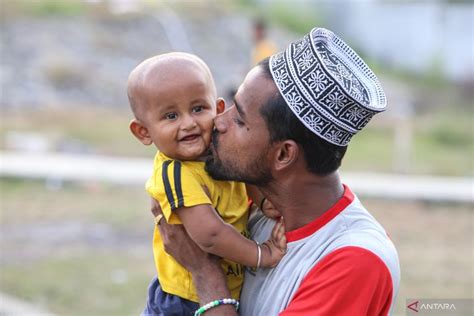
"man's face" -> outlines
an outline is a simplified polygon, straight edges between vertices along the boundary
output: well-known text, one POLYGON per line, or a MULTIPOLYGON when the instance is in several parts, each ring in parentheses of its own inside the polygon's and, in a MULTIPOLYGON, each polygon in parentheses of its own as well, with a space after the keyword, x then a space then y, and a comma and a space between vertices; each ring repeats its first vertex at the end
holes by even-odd
POLYGON ((223 180, 241 181, 251 184, 264 185, 272 180, 271 169, 271 151, 270 136, 265 122, 260 113, 260 109, 277 90, 275 84, 264 75, 261 67, 255 67, 247 76, 235 96, 234 103, 226 111, 215 118, 215 130, 212 137, 211 150, 212 154, 206 162, 206 170, 214 179, 223 180))

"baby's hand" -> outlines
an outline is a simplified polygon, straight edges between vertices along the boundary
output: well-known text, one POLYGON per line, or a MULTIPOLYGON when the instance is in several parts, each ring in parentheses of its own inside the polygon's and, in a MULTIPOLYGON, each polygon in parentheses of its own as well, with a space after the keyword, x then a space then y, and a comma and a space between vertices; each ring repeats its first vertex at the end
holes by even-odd
POLYGON ((266 217, 275 219, 279 219, 281 216, 280 212, 276 209, 272 203, 268 199, 264 198, 263 202, 260 206, 262 211, 266 217))
POLYGON ((262 246, 262 267, 275 267, 279 262, 285 254, 287 249, 287 243, 285 235, 285 231, 283 218, 280 218, 275 225, 272 231, 271 238, 265 242, 262 246))

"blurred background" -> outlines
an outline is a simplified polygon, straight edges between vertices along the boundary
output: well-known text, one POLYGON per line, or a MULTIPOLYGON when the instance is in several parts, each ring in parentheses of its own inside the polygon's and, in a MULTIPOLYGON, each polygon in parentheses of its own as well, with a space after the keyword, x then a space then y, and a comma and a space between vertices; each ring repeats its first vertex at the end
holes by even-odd
POLYGON ((0 58, 1 89, 0 100, 0 315, 35 315, 43 312, 61 315, 139 315, 145 303, 148 283, 155 274, 151 246, 153 223, 144 183, 151 170, 155 148, 142 146, 127 129, 131 118, 125 87, 129 72, 146 57, 174 50, 192 52, 203 58, 214 74, 219 93, 229 101, 247 72, 260 57, 284 47, 316 26, 329 28, 348 42, 370 65, 381 80, 388 97, 389 110, 375 118, 352 142, 343 163, 342 176, 387 230, 399 250, 402 273, 402 282, 395 315, 406 315, 406 299, 439 298, 473 298, 473 273, 474 37, 474 1, 362 1, 288 1, 252 0, 190 1, 124 0, 1 0, 0 58))

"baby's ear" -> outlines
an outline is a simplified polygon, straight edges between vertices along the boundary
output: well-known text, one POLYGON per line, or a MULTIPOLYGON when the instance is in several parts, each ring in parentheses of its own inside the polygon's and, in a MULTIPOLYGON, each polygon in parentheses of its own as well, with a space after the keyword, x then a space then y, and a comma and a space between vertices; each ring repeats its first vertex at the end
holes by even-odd
POLYGON ((142 122, 136 119, 134 119, 130 122, 129 126, 130 130, 135 137, 141 142, 145 145, 151 145, 152 141, 147 128, 142 124, 142 122))
POLYGON ((220 114, 220 113, 224 112, 225 108, 225 102, 223 98, 219 97, 218 99, 217 97, 216 104, 216 114, 220 114))

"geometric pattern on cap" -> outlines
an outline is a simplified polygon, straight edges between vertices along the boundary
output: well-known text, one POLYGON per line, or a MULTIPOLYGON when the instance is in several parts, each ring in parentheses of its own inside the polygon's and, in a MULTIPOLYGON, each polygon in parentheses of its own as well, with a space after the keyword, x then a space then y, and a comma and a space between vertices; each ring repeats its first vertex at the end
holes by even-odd
POLYGON ((346 146, 352 137, 366 125, 375 114, 385 110, 386 106, 386 97, 376 76, 356 53, 345 43, 331 31, 321 28, 315 28, 301 39, 289 45, 287 49, 274 55, 270 59, 270 68, 273 79, 285 101, 292 111, 305 126, 320 137, 334 144, 341 146, 346 146))

